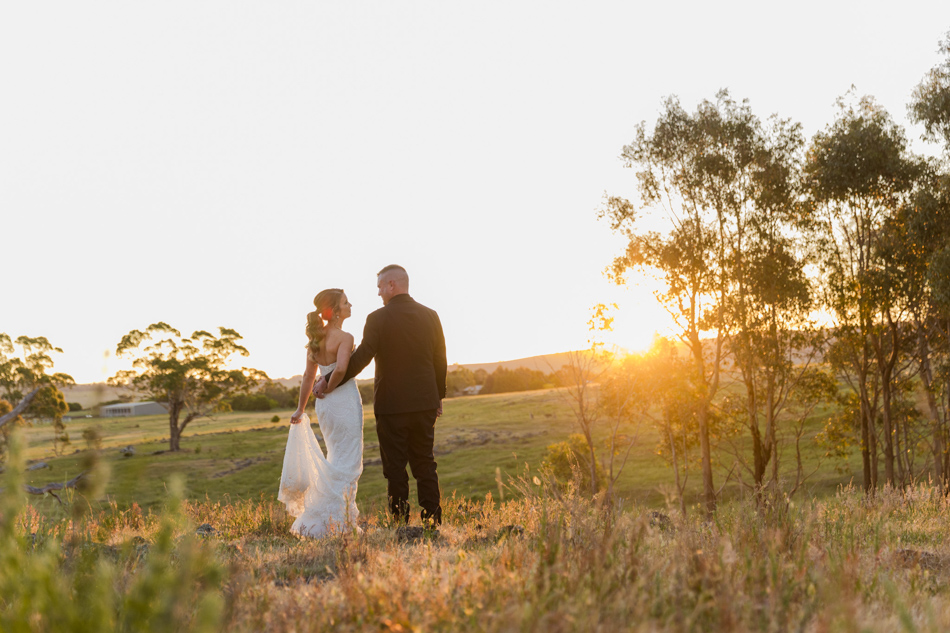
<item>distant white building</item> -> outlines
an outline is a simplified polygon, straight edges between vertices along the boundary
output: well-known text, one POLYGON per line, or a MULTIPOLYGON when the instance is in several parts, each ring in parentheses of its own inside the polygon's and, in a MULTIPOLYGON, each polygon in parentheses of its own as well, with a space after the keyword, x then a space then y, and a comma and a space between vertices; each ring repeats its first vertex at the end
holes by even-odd
POLYGON ((101 417, 124 417, 150 415, 154 415, 167 413, 166 407, 159 403, 149 401, 147 402, 121 403, 101 407, 100 411, 101 417))
POLYGON ((466 387, 462 390, 464 395, 475 395, 479 394, 483 386, 484 385, 476 385, 472 386, 466 387))

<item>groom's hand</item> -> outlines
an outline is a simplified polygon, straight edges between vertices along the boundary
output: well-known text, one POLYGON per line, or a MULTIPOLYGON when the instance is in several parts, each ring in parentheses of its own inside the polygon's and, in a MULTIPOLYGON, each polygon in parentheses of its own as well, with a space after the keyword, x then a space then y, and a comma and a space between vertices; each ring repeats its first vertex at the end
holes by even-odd
POLYGON ((327 381, 322 377, 315 382, 313 388, 312 392, 315 397, 319 399, 323 399, 327 388, 327 381))
POLYGON ((443 414, 443 405, 441 399, 440 402, 439 406, 437 410, 437 418, 442 416, 443 414))

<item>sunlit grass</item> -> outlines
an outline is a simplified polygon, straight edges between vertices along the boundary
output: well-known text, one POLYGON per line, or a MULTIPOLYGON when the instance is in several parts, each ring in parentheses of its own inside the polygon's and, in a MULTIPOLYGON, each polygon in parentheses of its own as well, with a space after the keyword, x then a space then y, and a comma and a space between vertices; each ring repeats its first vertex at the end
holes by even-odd
MULTIPOLYGON (((950 504, 941 492, 923 485, 903 491, 884 490, 872 499, 849 487, 828 498, 795 504, 735 502, 724 504, 712 521, 671 515, 668 521, 637 505, 619 511, 572 491, 557 492, 545 479, 507 480, 511 496, 501 503, 490 495, 479 501, 453 496, 446 500, 445 522, 436 536, 406 542, 380 512, 362 517, 362 534, 342 533, 318 540, 303 540, 289 534, 291 518, 271 500, 244 500, 231 503, 192 501, 161 513, 108 505, 81 516, 53 518, 29 505, 20 512, 0 551, 14 552, 21 586, 36 588, 32 575, 54 572, 69 585, 79 579, 99 585, 82 589, 81 595, 98 594, 112 610, 98 621, 124 622, 134 604, 139 618, 164 608, 162 601, 138 603, 128 598, 145 586, 184 581, 190 607, 153 622, 152 630, 198 629, 238 631, 361 630, 406 631, 588 631, 592 630, 689 631, 942 631, 950 628, 950 552, 946 524, 950 504)), ((33 630, 85 630, 45 611, 15 610, 7 594, 0 598, 0 611, 9 625, 11 613, 24 614, 33 630)), ((88 604, 67 608, 79 623, 88 604)))

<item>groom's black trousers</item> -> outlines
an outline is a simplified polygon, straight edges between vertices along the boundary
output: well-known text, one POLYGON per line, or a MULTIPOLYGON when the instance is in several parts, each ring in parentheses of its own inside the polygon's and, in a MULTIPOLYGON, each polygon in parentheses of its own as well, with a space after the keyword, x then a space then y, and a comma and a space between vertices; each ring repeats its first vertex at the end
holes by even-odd
POLYGON ((434 440, 434 428, 437 417, 437 410, 432 410, 394 414, 376 414, 376 426, 384 475, 387 480, 390 509, 396 519, 409 520, 409 479, 406 469, 407 463, 417 484, 418 500, 423 521, 431 520, 437 524, 441 523, 440 489, 433 450, 434 440))

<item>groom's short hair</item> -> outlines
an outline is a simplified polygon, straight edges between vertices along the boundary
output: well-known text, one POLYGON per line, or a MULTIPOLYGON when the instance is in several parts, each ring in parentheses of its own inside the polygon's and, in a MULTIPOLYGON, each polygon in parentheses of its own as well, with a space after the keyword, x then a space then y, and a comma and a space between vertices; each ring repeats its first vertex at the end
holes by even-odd
POLYGON ((386 266, 380 270, 376 275, 379 276, 391 271, 399 271, 408 278, 408 274, 405 268, 399 265, 393 264, 386 266))

